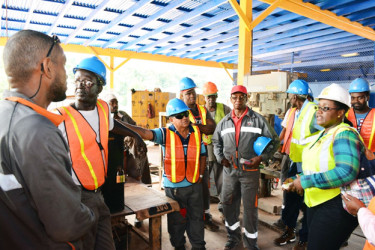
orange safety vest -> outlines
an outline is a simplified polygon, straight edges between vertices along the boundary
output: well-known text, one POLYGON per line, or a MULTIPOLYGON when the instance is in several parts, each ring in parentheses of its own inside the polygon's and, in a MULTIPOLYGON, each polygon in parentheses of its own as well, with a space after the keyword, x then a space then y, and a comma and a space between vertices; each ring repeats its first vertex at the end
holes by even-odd
POLYGON ((197 126, 193 126, 194 132, 190 134, 189 142, 188 147, 185 153, 181 140, 177 134, 173 131, 167 128, 166 129, 166 143, 165 147, 164 170, 165 174, 168 179, 173 183, 177 183, 182 181, 186 178, 190 183, 195 183, 199 180, 200 170, 200 165, 199 163, 201 147, 201 135, 199 130, 197 126))
POLYGON ((102 100, 97 100, 97 109, 99 117, 99 124, 100 142, 96 142, 96 133, 82 115, 77 110, 70 106, 62 107, 58 108, 59 112, 65 117, 65 127, 69 146, 73 169, 78 179, 83 187, 88 190, 95 190, 104 184, 107 171, 108 155, 109 110, 108 104, 102 100))
POLYGON ((291 108, 287 119, 287 123, 286 130, 284 138, 284 143, 281 152, 289 155, 290 151, 290 147, 292 136, 292 132, 295 118, 296 108, 291 108))
POLYGON ((32 109, 36 112, 50 120, 55 126, 58 126, 64 119, 64 117, 60 115, 52 113, 38 105, 20 97, 16 97, 12 96, 13 97, 7 97, 4 99, 11 101, 20 103, 32 109))
MULTIPOLYGON (((359 132, 363 139, 366 146, 373 152, 375 152, 375 143, 373 143, 374 136, 375 132, 375 109, 371 109, 365 118, 362 125, 360 132, 359 132)), ((356 128, 358 127, 357 122, 356 116, 354 111, 352 107, 348 112, 347 116, 348 120, 352 122, 354 127, 356 128)))
MULTIPOLYGON (((199 114, 200 119, 201 117, 201 121, 203 125, 206 125, 207 110, 206 109, 203 105, 200 105, 196 104, 198 108, 199 114)), ((194 116, 191 110, 189 110, 189 119, 191 122, 196 124, 197 122, 197 121, 194 116)), ((208 139, 207 135, 203 134, 202 135, 202 139, 204 143, 204 145, 207 145, 208 143, 208 139)))
MULTIPOLYGON (((372 199, 369 204, 368 207, 368 208, 375 216, 375 198, 372 198, 372 199)), ((364 246, 363 250, 375 250, 375 246, 370 243, 366 240, 366 242, 364 246)))

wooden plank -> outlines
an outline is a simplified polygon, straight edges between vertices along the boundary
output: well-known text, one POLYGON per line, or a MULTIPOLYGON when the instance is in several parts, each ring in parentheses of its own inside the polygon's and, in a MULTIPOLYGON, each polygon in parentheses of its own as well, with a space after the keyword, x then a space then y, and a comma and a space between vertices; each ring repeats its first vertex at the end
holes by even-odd
POLYGON ((125 204, 133 211, 134 211, 138 220, 143 220, 147 218, 151 218, 159 216, 175 211, 179 211, 179 207, 178 203, 174 200, 167 197, 163 194, 144 185, 137 184, 133 184, 129 185, 125 184, 125 204))
POLYGON ((161 216, 157 216, 159 217, 151 218, 150 217, 149 224, 149 241, 150 249, 154 250, 158 250, 161 249, 161 216))

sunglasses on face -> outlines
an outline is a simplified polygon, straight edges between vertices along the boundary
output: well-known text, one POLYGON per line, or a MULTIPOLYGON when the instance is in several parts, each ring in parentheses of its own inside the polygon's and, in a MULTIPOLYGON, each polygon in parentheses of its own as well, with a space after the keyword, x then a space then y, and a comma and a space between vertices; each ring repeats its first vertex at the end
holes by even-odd
POLYGON ((187 111, 180 113, 173 116, 174 117, 177 119, 179 119, 179 120, 185 117, 188 117, 189 116, 189 112, 187 111))
POLYGON ((319 111, 318 110, 325 112, 329 111, 330 110, 338 110, 338 108, 329 107, 325 107, 315 106, 315 110, 319 111))

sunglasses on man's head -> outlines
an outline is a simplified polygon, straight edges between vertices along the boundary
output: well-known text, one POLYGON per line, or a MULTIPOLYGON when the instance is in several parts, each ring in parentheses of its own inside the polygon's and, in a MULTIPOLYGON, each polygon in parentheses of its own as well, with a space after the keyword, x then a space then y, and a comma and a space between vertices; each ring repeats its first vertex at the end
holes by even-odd
POLYGON ((183 112, 172 116, 175 117, 176 119, 180 119, 179 120, 185 117, 188 117, 189 115, 189 111, 184 111, 186 112, 183 112))
POLYGON ((48 51, 48 52, 46 56, 47 57, 49 57, 51 53, 53 48, 54 48, 55 44, 60 43, 60 41, 57 35, 54 35, 50 38, 52 38, 52 44, 49 50, 48 51))

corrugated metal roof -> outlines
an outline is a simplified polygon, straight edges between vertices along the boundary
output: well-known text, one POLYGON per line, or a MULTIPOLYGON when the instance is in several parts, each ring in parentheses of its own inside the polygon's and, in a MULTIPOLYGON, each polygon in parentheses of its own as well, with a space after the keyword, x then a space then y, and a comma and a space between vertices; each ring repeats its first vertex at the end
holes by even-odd
MULTIPOLYGON (((101 0, 7 0, 2 2, 1 15, 1 36, 10 36, 20 29, 33 29, 49 34, 57 34, 63 43, 133 51, 228 63, 238 63, 238 15, 227 0, 101 0)), ((373 58, 364 55, 373 54, 374 49, 373 41, 288 11, 278 7, 253 30, 253 70, 282 69, 290 66, 292 60, 301 62, 292 67, 317 68, 322 66, 322 59, 328 58, 332 59, 337 58, 336 67, 346 67, 340 55, 356 51, 362 66, 373 65, 373 58)), ((375 20, 375 2, 362 0, 306 0, 298 2, 311 4, 362 25, 374 32, 375 20)), ((269 7, 266 0, 253 0, 253 19, 269 7)), ((296 2, 299 0, 284 0, 296 2)))

